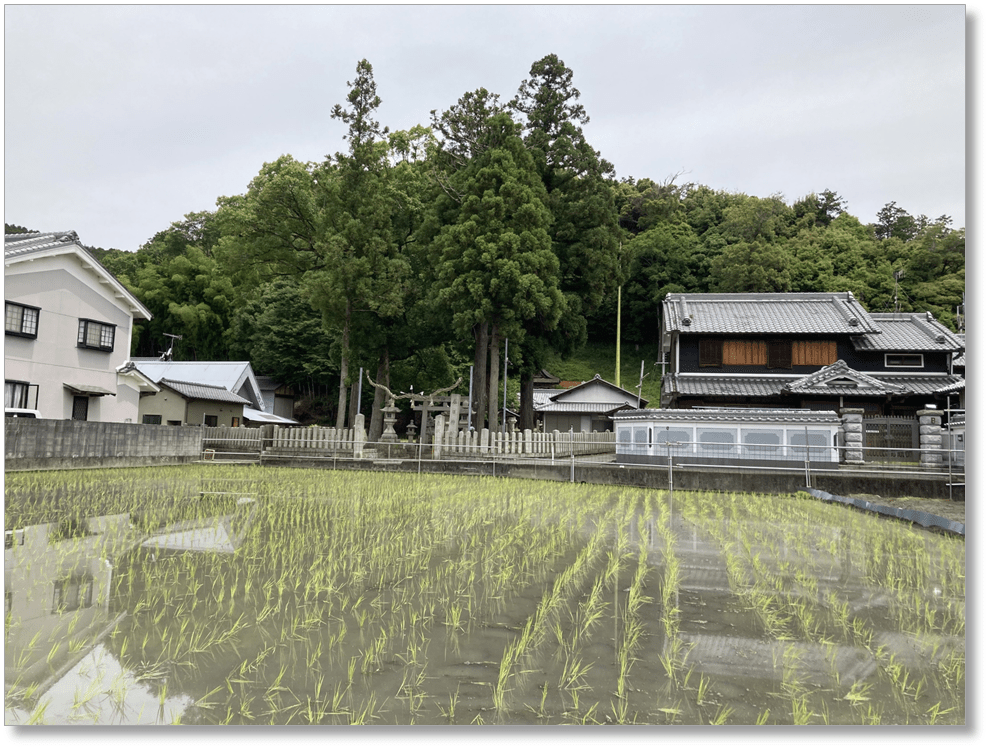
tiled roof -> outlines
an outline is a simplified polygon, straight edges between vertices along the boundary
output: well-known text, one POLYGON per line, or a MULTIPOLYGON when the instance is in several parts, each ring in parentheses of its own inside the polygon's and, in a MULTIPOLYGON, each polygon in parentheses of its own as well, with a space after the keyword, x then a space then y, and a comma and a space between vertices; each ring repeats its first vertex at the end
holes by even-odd
POLYGON ((534 407, 534 410, 541 413, 583 413, 604 414, 609 413, 617 409, 631 408, 631 405, 627 403, 623 404, 594 402, 550 402, 545 404, 534 407))
POLYGON ((560 383, 560 379, 550 373, 545 369, 541 369, 540 372, 535 375, 533 379, 536 384, 544 387, 547 385, 556 385, 560 383))
POLYGON ((956 382, 945 385, 932 392, 937 394, 944 394, 956 392, 965 389, 965 379, 962 378, 956 382))
POLYGON ((534 408, 545 404, 551 402, 551 398, 560 391, 556 389, 552 389, 534 388, 532 396, 533 398, 533 404, 534 408))
MULTIPOLYGON (((784 387, 791 387, 799 381, 811 381, 810 385, 790 391, 801 394, 815 394, 873 396, 890 394, 899 395, 934 395, 944 388, 959 389, 957 385, 965 380, 959 376, 944 374, 896 374, 874 373, 866 374, 849 369, 848 377, 867 385, 851 389, 838 386, 813 387, 812 378, 829 379, 828 375, 821 375, 826 369, 806 377, 794 376, 750 376, 746 375, 720 376, 683 374, 666 376, 663 382, 664 395, 723 397, 775 397, 780 395, 784 387)), ((829 373, 831 378, 842 375, 833 370, 829 373)))
POLYGON ((4 254, 5 266, 32 260, 39 256, 58 255, 73 253, 80 258, 83 267, 95 273, 104 282, 112 286, 115 292, 115 296, 127 302, 132 315, 138 315, 148 320, 152 320, 152 314, 140 301, 82 245, 77 234, 73 231, 37 233, 5 234, 4 254))
POLYGON ((794 376, 743 376, 733 375, 719 376, 679 374, 665 376, 663 383, 663 393, 676 393, 682 396, 719 396, 742 397, 773 397, 779 395, 783 386, 799 378, 794 376))
POLYGON ((186 397, 191 399, 206 400, 239 404, 250 404, 248 400, 222 387, 203 384, 178 381, 162 378, 157 384, 166 386, 186 397))
POLYGON ((13 234, 5 234, 5 259, 19 257, 63 246, 70 246, 77 243, 82 248, 77 235, 75 231, 64 231, 60 232, 36 232, 13 234))
POLYGON ((667 333, 674 331, 703 334, 853 334, 879 331, 867 312, 850 292, 838 293, 806 293, 762 294, 750 293, 728 294, 669 294, 664 301, 663 324, 667 333))
POLYGON ((964 342, 939 322, 928 311, 923 313, 873 313, 871 316, 881 330, 881 333, 856 336, 851 339, 855 350, 864 351, 904 352, 909 351, 953 351, 964 350, 964 342))
POLYGON ((833 410, 818 411, 787 409, 640 409, 624 411, 614 416, 615 422, 639 420, 646 418, 674 421, 710 421, 723 422, 727 420, 740 423, 761 422, 786 422, 833 423, 840 422, 840 418, 833 410))
MULTIPOLYGON (((556 392, 551 398, 552 401, 557 401, 561 399, 569 399, 575 393, 583 389, 596 384, 605 386, 609 388, 620 395, 628 396, 634 400, 639 400, 637 395, 608 381, 603 379, 598 373, 593 378, 568 389, 556 392)), ((643 406, 649 401, 643 400, 643 406)))
POLYGON ((908 394, 923 395, 931 395, 950 390, 959 389, 954 386, 964 385, 964 379, 958 375, 940 374, 873 374, 874 377, 890 384, 902 386, 908 394))

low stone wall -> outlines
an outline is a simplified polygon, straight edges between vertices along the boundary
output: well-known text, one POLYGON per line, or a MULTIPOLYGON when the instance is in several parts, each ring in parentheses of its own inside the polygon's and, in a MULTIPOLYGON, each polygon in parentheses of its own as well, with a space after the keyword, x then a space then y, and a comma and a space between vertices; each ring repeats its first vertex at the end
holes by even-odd
POLYGON ((198 426, 177 426, 39 419, 5 419, 5 470, 41 470, 59 468, 104 467, 122 467, 191 462, 200 458, 202 449, 202 428, 198 426))

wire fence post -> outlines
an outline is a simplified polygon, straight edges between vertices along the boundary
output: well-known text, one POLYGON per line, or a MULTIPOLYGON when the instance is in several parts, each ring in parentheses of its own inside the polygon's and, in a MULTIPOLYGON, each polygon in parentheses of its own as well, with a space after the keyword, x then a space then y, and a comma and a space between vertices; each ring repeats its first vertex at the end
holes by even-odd
POLYGON ((805 477, 806 485, 809 489, 811 487, 810 466, 810 453, 809 432, 808 427, 805 426, 805 446, 806 450, 805 455, 805 477))
POLYGON ((672 444, 669 438, 669 425, 666 426, 667 434, 666 444, 667 450, 669 492, 669 505, 671 520, 672 522, 673 500, 673 474, 672 467, 671 446, 672 444))

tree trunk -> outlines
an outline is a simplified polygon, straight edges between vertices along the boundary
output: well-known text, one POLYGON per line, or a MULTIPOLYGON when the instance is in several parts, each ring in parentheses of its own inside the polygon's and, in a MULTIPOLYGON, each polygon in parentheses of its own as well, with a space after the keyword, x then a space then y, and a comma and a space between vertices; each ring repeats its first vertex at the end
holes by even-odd
POLYGON ((336 427, 339 431, 344 428, 347 402, 347 381, 349 373, 349 344, 351 313, 351 307, 349 299, 346 303, 344 322, 342 333, 342 348, 338 408, 336 420, 336 427))
POLYGON ((524 431, 526 429, 534 430, 535 424, 533 399, 534 385, 534 373, 521 372, 520 377, 520 429, 524 431))
POLYGON ((499 374, 499 338, 497 325, 493 323, 489 341, 489 375, 488 398, 488 429, 495 433, 499 428, 499 400, 498 396, 499 374))
MULTIPOLYGON (((378 441, 383 431, 383 414, 381 410, 385 399, 384 391, 380 388, 375 388, 370 424, 369 441, 374 442, 378 441)), ((390 366, 389 351, 386 343, 380 354, 375 382, 380 385, 390 388, 390 366)))
POLYGON ((475 354, 473 382, 473 418, 475 430, 479 431, 484 427, 487 402, 488 322, 483 322, 474 326, 475 340, 475 354))

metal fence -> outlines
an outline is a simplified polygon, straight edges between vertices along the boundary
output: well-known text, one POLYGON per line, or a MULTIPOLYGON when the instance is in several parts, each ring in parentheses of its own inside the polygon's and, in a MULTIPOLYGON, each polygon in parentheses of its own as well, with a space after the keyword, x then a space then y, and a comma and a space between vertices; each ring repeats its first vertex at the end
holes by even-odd
POLYGON ((673 441, 651 445, 651 454, 647 454, 644 446, 633 443, 614 443, 612 434, 605 433, 592 442, 567 433, 558 434, 559 439, 542 441, 538 450, 526 450, 523 440, 495 439, 483 451, 479 446, 435 441, 431 443, 398 441, 384 442, 365 441, 348 430, 320 432, 308 429, 231 428, 207 428, 203 443, 204 460, 260 463, 291 458, 299 458, 317 463, 363 461, 379 464, 416 461, 420 464, 456 462, 468 467, 510 462, 597 464, 612 462, 632 465, 666 467, 670 459, 675 467, 706 469, 729 468, 747 468, 755 471, 804 470, 809 475, 822 471, 849 470, 859 475, 900 473, 943 474, 947 483, 963 487, 965 480, 964 449, 930 450, 876 447, 869 450, 865 461, 846 461, 846 452, 863 452, 859 446, 808 444, 760 444, 753 442, 715 442, 673 441))
POLYGON ((911 459, 913 450, 920 446, 920 424, 916 416, 866 416, 863 420, 863 435, 866 460, 873 460, 875 455, 881 460, 888 459, 890 450, 898 450, 902 459, 911 459))
POLYGON ((964 449, 930 449, 891 447, 877 447, 864 451, 860 445, 826 445, 786 443, 762 444, 753 441, 739 442, 704 442, 682 440, 665 443, 656 442, 649 445, 636 443, 618 443, 618 459, 629 463, 666 465, 669 458, 676 464, 715 467, 723 466, 792 467, 809 463, 813 466, 831 469, 843 466, 894 468, 906 470, 953 470, 964 474, 964 449), (846 456, 865 452, 863 461, 851 460, 846 456), (927 455, 930 461, 921 461, 922 455, 927 455))

